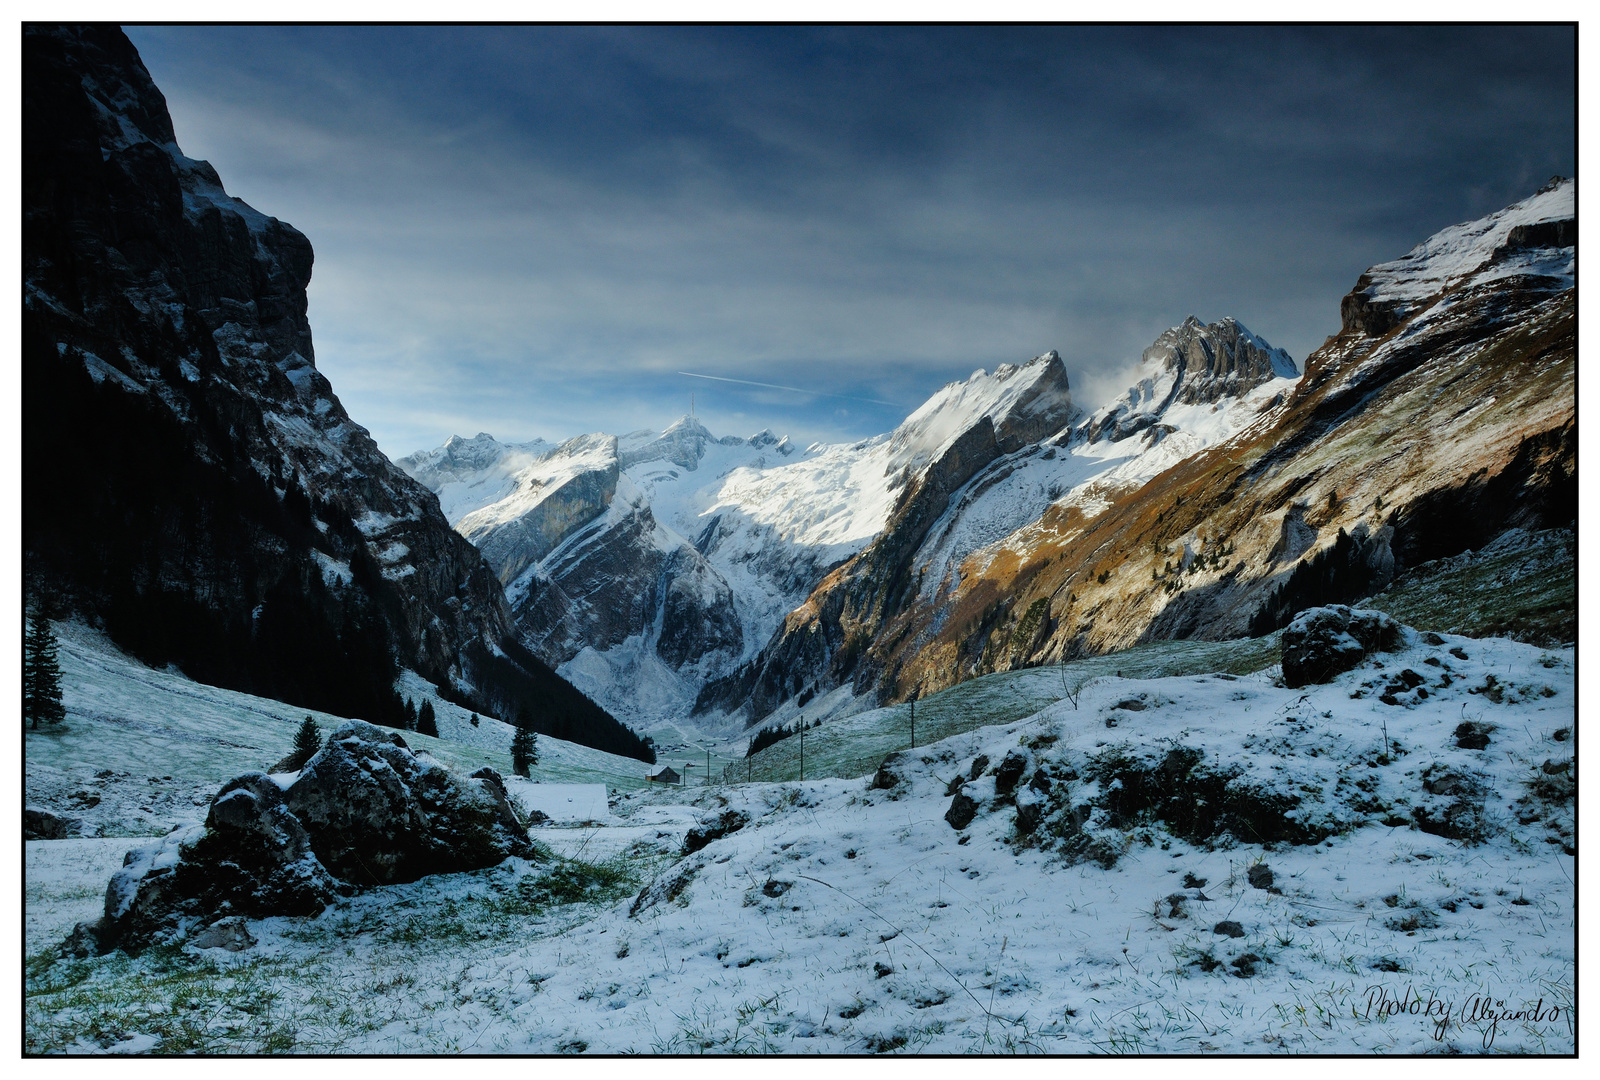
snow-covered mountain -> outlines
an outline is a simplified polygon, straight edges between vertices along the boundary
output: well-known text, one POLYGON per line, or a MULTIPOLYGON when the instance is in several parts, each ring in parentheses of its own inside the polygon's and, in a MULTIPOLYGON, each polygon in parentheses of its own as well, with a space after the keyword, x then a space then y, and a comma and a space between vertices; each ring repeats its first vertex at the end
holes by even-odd
POLYGON ((25 31, 23 379, 28 420, 24 453, 25 553, 29 590, 102 623, 118 643, 160 667, 172 662, 203 681, 383 722, 403 717, 394 679, 404 668, 493 714, 512 717, 523 703, 541 702, 540 730, 641 754, 644 746, 517 644, 502 588, 475 549, 450 528, 429 492, 393 465, 343 407, 315 363, 306 307, 314 252, 301 232, 227 194, 213 166, 182 154, 164 100, 129 41, 116 27, 29 25, 25 31))
MULTIPOLYGON (((1401 573, 1489 545, 1510 530, 1571 529, 1576 514, 1575 184, 1558 178, 1528 199, 1483 219, 1444 229, 1403 258, 1371 267, 1341 304, 1343 329, 1309 357, 1298 383, 1279 379, 1283 358, 1236 326, 1186 324, 1163 336, 1145 358, 1146 375, 1130 393, 1039 449, 998 462, 972 479, 912 558, 887 533, 813 595, 740 678, 708 688, 701 707, 786 718, 799 706, 794 687, 893 702, 990 671, 1028 667, 1169 638, 1227 638, 1273 631, 1306 606, 1370 597, 1401 573), (1059 468, 1063 451, 1078 474, 1057 481, 1066 489, 1050 503, 993 492, 1059 468), (988 524, 980 539, 940 548, 941 530, 970 530, 988 524), (923 583, 913 596, 894 592, 893 582, 913 573, 923 583)), ((1550 644, 1572 602, 1571 585, 1551 579, 1548 593, 1528 599, 1527 620, 1504 625, 1550 644)), ((1435 615, 1446 628, 1455 622, 1442 596, 1435 615)))
MULTIPOLYGON (((1139 381, 1124 398, 1088 415, 1072 399, 1063 362, 1055 351, 944 386, 892 432, 851 444, 813 445, 801 453, 770 434, 718 437, 685 416, 661 433, 587 434, 560 444, 501 444, 484 434, 403 459, 400 464, 437 493, 452 524, 483 551, 505 585, 525 641, 564 675, 619 715, 645 725, 683 717, 707 692, 739 694, 761 651, 827 575, 891 531, 903 542, 911 518, 923 523, 915 562, 919 587, 930 595, 953 586, 949 573, 971 554, 1039 516, 1053 501, 1093 499, 1139 481, 1249 423, 1293 385, 1294 363, 1230 319, 1207 326, 1193 318, 1163 335, 1143 357, 1139 381)), ((784 696, 802 695, 804 686, 785 686, 784 696)))

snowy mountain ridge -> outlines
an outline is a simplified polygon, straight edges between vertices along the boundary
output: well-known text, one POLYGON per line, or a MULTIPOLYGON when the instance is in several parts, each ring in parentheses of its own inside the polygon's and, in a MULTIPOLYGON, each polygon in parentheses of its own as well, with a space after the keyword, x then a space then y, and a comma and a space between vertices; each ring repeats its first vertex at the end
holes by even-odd
POLYGON ((485 433, 402 459, 399 464, 436 492, 452 525, 480 548, 504 584, 526 642, 595 699, 642 725, 681 719, 706 685, 750 662, 829 573, 873 543, 935 474, 952 492, 948 507, 939 509, 918 559, 924 591, 952 587, 952 569, 1062 500, 1090 501, 1146 479, 1200 448, 1242 429, 1293 386, 1294 362, 1230 318, 1209 326, 1192 317, 1145 350, 1141 383, 1092 414, 1074 403, 1061 357, 1053 349, 1021 365, 1005 364, 944 385, 892 432, 849 444, 812 444, 803 454, 769 432, 717 438, 694 417, 682 417, 662 431, 582 435, 562 443, 499 444, 485 433))

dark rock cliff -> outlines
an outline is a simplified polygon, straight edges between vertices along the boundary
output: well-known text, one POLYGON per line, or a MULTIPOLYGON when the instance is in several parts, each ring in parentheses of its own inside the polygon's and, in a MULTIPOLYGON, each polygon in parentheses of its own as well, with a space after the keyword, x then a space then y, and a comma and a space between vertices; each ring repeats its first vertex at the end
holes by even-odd
POLYGON ((528 705, 544 730, 621 753, 648 754, 636 737, 514 643, 502 588, 477 550, 449 528, 433 496, 392 464, 345 411, 314 362, 305 291, 314 264, 311 245, 299 231, 228 196, 212 166, 181 155, 163 98, 127 38, 114 27, 29 25, 24 31, 23 230, 24 554, 30 590, 102 622, 117 642, 150 663, 175 662, 194 678, 343 714, 393 723, 400 703, 391 686, 398 666, 410 667, 483 710, 508 717, 528 705))

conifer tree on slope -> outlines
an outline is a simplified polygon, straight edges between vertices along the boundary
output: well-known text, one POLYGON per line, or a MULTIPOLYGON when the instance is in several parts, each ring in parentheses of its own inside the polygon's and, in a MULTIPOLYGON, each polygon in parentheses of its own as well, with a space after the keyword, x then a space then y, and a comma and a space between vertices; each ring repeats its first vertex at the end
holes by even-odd
POLYGON ((531 767, 537 763, 537 744, 533 724, 533 717, 531 711, 525 707, 519 714, 516 729, 512 742, 511 750, 514 774, 525 777, 529 776, 531 767))
POLYGON ((312 717, 308 715, 296 734, 293 754, 294 768, 301 768, 317 753, 321 745, 320 730, 312 717))
POLYGON ((61 692, 56 640, 47 618, 41 609, 35 607, 24 640, 23 692, 24 700, 24 719, 31 721, 31 726, 36 729, 43 723, 50 724, 61 722, 65 716, 61 692))
POLYGON ((418 711, 416 729, 419 734, 435 737, 439 737, 434 707, 430 701, 425 700, 418 711))

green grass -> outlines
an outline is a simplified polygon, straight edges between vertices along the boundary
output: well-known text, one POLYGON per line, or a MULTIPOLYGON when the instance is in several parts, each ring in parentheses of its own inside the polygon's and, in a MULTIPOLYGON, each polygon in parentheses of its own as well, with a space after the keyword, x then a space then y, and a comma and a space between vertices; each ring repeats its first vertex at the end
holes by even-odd
MULTIPOLYGON (((176 945, 151 948, 135 959, 120 952, 92 960, 59 959, 47 948, 25 961, 25 1051, 53 1054, 84 1043, 107 1048, 137 1034, 159 1039, 152 1051, 171 1054, 334 1052, 393 1023, 425 1023, 424 1012, 461 1006, 450 982, 439 973, 469 954, 567 931, 635 891, 654 863, 626 854, 593 862, 553 857, 523 875, 499 867, 469 875, 450 875, 450 894, 440 894, 441 878, 395 887, 385 904, 359 896, 313 919, 293 920, 283 936, 316 947, 313 959, 276 959, 245 955, 213 958, 176 945)), ((464 1049, 446 1042, 435 1047, 440 1052, 464 1049)))
POLYGON ((1469 560, 1465 566, 1450 566, 1459 559, 1425 565, 1403 577, 1383 593, 1361 603, 1380 610, 1417 629, 1479 637, 1505 637, 1547 647, 1575 641, 1577 632, 1576 554, 1572 546, 1552 540, 1529 549, 1469 560))

